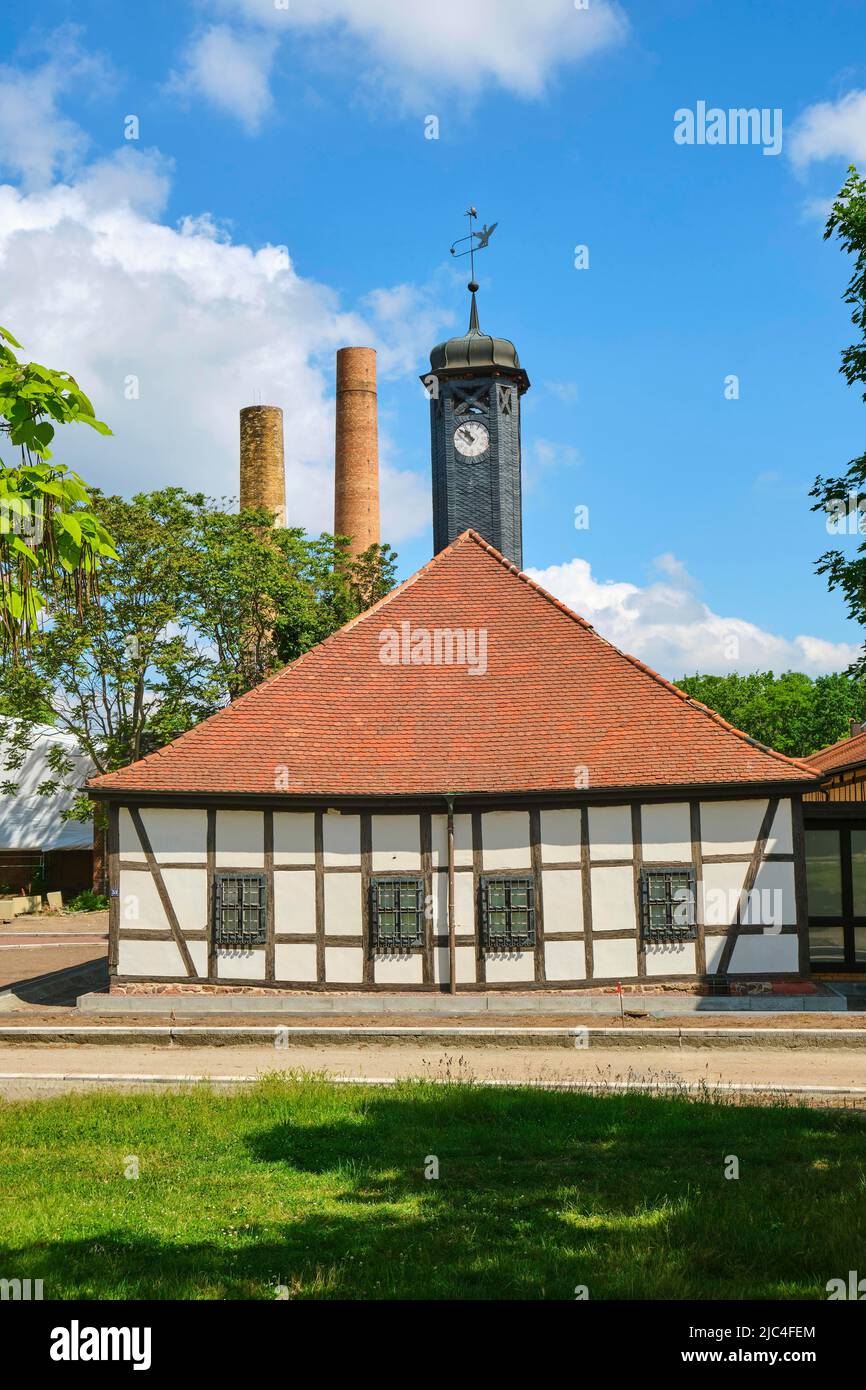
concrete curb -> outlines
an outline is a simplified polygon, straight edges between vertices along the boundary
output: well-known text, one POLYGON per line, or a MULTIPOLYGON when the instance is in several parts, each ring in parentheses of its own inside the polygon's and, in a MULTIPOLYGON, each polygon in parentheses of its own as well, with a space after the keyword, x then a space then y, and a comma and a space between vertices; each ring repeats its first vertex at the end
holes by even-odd
MULTIPOLYGON (((118 995, 91 993, 80 995, 77 1006, 81 1012, 101 1015, 148 1014, 175 1016, 210 1014, 339 1014, 385 1016, 426 1013, 458 1017, 480 1014, 540 1014, 587 1013, 620 1017, 619 997, 543 991, 536 994, 520 994, 504 991, 453 996, 438 994, 359 994, 331 993, 271 995, 118 995)), ((681 997, 656 996, 628 999, 625 1008, 626 1017, 656 1017, 697 1013, 718 1014, 743 1013, 848 1012, 837 995, 784 996, 738 996, 732 999, 685 995, 681 997)))
POLYGON ((273 1042, 276 1051, 314 1045, 318 1047, 357 1045, 379 1047, 412 1045, 463 1048, 560 1048, 569 1050, 599 1047, 606 1049, 818 1050, 823 1049, 866 1050, 866 1029, 730 1028, 551 1027, 341 1026, 270 1025, 264 1026, 125 1025, 96 1025, 0 1027, 0 1047, 103 1046, 199 1047, 260 1046, 273 1042))

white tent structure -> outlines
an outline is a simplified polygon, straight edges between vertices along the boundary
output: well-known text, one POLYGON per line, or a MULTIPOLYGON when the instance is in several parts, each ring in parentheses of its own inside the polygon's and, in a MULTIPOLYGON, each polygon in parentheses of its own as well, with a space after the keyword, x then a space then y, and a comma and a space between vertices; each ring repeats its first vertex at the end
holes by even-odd
POLYGON ((16 736, 23 729, 19 721, 0 720, 0 894, 6 896, 59 890, 65 901, 93 885, 95 863, 103 864, 103 852, 95 853, 92 819, 85 822, 63 819, 63 812, 68 810, 93 769, 91 762, 83 753, 72 736, 46 725, 27 725, 28 746, 21 765, 17 767, 16 736), (72 769, 59 775, 51 767, 50 752, 59 744, 72 769), (61 789, 42 796, 37 789, 48 781, 59 781, 61 789), (3 791, 3 784, 9 784, 18 790, 3 791))
POLYGON ((0 742, 0 783, 15 782, 19 789, 16 793, 0 794, 0 852, 14 850, 40 851, 69 850, 93 850, 93 823, 64 820, 61 812, 70 809, 76 791, 59 791, 47 796, 39 796, 37 787, 54 776, 47 761, 48 750, 59 743, 74 766, 74 771, 60 779, 68 787, 81 788, 94 770, 92 763, 82 752, 72 736, 45 725, 33 728, 32 746, 20 768, 8 768, 9 742, 0 742))

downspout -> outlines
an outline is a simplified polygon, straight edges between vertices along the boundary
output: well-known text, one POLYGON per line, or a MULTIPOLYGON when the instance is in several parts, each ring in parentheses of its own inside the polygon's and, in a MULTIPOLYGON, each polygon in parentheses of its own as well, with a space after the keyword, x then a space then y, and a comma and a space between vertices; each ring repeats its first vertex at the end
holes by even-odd
POLYGON ((449 794, 446 798, 447 812, 448 872, 448 934, 449 956, 449 993, 454 996, 457 992, 456 977, 456 949, 454 892, 455 888, 454 816, 454 796, 449 794))

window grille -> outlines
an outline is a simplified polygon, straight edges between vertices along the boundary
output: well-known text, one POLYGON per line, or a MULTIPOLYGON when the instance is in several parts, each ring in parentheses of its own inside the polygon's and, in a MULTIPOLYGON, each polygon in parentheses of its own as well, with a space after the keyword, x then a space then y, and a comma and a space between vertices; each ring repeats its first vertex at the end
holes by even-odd
POLYGON ((480 884, 482 946, 486 952, 511 952, 534 948, 535 942, 535 919, 534 886, 532 877, 482 877, 480 884))
POLYGON ((407 951, 423 945, 424 902, 423 879, 410 877, 375 877, 371 883, 371 943, 374 951, 407 951))
POLYGON ((216 877, 214 885, 215 897, 215 942, 218 947, 245 948, 266 943, 267 936, 267 898, 266 879, 263 874, 223 874, 216 877))
POLYGON ((664 942, 696 939, 695 876, 693 869, 687 866, 672 868, 643 868, 641 879, 642 927, 644 940, 651 942, 664 942))

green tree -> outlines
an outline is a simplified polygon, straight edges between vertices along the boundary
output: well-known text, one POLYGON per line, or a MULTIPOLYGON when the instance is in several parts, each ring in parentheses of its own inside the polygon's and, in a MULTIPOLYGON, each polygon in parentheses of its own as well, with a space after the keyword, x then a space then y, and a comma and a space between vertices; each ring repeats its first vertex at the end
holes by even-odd
POLYGON ((805 756, 848 735, 850 719, 866 721, 866 682, 845 673, 835 673, 814 678, 795 672, 786 672, 777 677, 770 671, 748 674, 696 675, 678 680, 677 685, 694 699, 710 707, 735 727, 764 744, 791 756, 805 756))
MULTIPOLYGON (((851 318, 860 338, 842 351, 840 370, 849 385, 860 385, 866 401, 866 182, 852 165, 845 183, 835 201, 825 229, 825 240, 835 235, 846 252, 853 257, 853 271, 843 299, 852 308, 851 318)), ((810 493, 816 500, 812 510, 825 512, 828 519, 828 529, 845 532, 853 519, 860 533, 866 532, 866 500, 861 496, 866 482, 866 453, 848 462, 846 471, 837 477, 817 477, 810 493)), ((817 573, 827 575, 829 590, 839 589, 845 599, 848 615, 862 626, 866 626, 866 541, 862 541, 851 559, 839 548, 828 549, 816 562, 817 573)), ((865 649, 850 669, 866 675, 866 653, 865 649)))
POLYGON ((70 375, 34 362, 20 363, 13 349, 22 347, 7 330, 0 328, 0 434, 16 452, 0 460, 0 649, 17 657, 20 646, 30 644, 49 591, 55 608, 59 602, 81 614, 96 593, 97 574, 102 560, 116 557, 109 532, 90 507, 90 496, 80 476, 52 460, 51 444, 58 424, 83 423, 102 434, 111 434, 107 425, 96 419, 92 403, 70 375))

